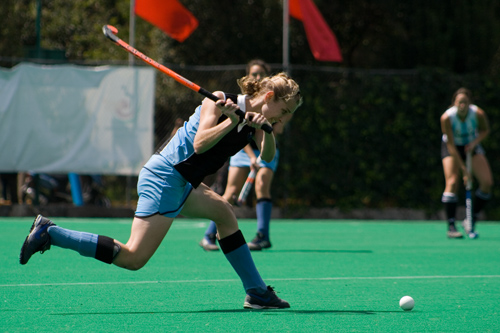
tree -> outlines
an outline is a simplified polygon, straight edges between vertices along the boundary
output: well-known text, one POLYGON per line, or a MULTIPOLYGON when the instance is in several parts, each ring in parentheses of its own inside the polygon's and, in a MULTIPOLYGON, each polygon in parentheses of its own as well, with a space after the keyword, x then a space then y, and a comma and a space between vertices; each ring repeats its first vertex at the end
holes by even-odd
MULTIPOLYGON (((500 43, 500 2, 492 0, 475 1, 463 0, 457 2, 422 0, 410 0, 406 1, 386 0, 380 1, 356 0, 345 2, 313 0, 338 38, 345 59, 344 63, 319 63, 312 57, 302 23, 290 18, 290 41, 291 63, 335 66, 351 68, 382 68, 407 69, 425 66, 444 68, 456 72, 486 72, 499 66, 497 53, 500 43)), ((200 23, 198 29, 183 43, 177 42, 149 23, 137 18, 136 47, 154 58, 164 62, 185 65, 245 64, 251 58, 260 57, 271 63, 282 63, 282 2, 278 0, 262 0, 242 1, 220 0, 216 5, 210 0, 182 0, 183 4, 196 16, 200 23)), ((42 47, 49 49, 63 49, 69 61, 126 60, 128 55, 103 39, 101 28, 103 24, 111 24, 119 28, 121 39, 128 40, 129 0, 88 0, 82 1, 42 0, 42 47)), ((3 0, 0 4, 2 23, 0 27, 0 54, 4 57, 22 57, 25 46, 34 46, 36 39, 35 23, 36 17, 36 0, 3 0)))

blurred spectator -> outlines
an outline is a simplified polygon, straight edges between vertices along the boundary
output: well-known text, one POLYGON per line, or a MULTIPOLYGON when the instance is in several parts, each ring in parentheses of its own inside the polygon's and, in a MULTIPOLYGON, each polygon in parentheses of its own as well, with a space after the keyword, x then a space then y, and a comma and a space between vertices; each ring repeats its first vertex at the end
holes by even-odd
POLYGON ((2 195, 0 199, 0 203, 9 204, 14 204, 18 203, 17 179, 17 173, 0 173, 0 179, 2 191, 2 195))

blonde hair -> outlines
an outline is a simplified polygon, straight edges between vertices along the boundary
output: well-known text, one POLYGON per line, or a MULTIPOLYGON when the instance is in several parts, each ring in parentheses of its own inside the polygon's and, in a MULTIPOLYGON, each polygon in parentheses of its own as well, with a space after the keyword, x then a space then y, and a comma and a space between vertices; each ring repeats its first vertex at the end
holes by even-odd
POLYGON ((258 80, 250 76, 245 76, 237 81, 243 94, 249 95, 252 98, 259 96, 273 90, 275 99, 282 99, 286 102, 293 99, 298 99, 297 108, 302 104, 302 99, 300 92, 299 85, 285 73, 284 72, 258 80))

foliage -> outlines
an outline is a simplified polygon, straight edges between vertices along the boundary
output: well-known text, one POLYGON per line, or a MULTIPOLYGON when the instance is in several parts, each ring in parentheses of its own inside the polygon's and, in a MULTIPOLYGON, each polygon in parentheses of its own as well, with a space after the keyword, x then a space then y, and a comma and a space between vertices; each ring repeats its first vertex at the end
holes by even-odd
MULTIPOLYGON (((341 2, 337 1, 315 0, 316 5, 338 38, 345 61, 337 66, 348 68, 388 68, 405 69, 426 66, 437 67, 460 73, 498 71, 500 58, 498 47, 500 43, 500 3, 494 0, 449 2, 412 0, 404 1, 389 0, 377 1, 357 0, 341 2)), ((282 27, 283 23, 282 2, 278 0, 218 1, 216 5, 210 0, 181 0, 199 21, 199 28, 183 43, 176 42, 141 18, 136 18, 135 41, 137 48, 162 62, 191 65, 245 64, 249 59, 260 57, 271 63, 280 63, 282 59, 282 27)), ((74 1, 54 0, 3 0, 0 4, 0 56, 5 57, 23 57, 23 47, 36 45, 36 5, 38 1, 42 4, 41 27, 41 44, 43 48, 64 50, 69 61, 124 60, 129 56, 106 41, 101 32, 102 25, 108 23, 116 26, 120 31, 121 38, 128 41, 129 29, 129 0, 94 0, 74 1)), ((317 64, 310 52, 302 22, 290 18, 291 64, 317 64)))
MULTIPOLYGON (((425 209, 431 214, 441 208, 439 199, 444 186, 439 151, 440 134, 439 117, 447 107, 453 90, 463 85, 471 88, 477 97, 477 102, 489 115, 492 131, 491 137, 484 142, 493 170, 499 170, 500 162, 493 158, 500 153, 499 126, 500 104, 498 75, 500 71, 500 2, 494 0, 472 1, 389 0, 373 1, 363 0, 341 1, 313 0, 337 36, 344 58, 344 63, 317 63, 311 54, 302 22, 290 18, 290 55, 293 75, 301 85, 306 101, 281 139, 282 159, 273 190, 283 205, 294 206, 336 207, 346 210, 359 207, 383 207, 394 206, 425 209)), ((244 74, 244 63, 253 58, 263 58, 279 71, 282 60, 282 2, 277 0, 218 1, 200 0, 180 0, 199 19, 199 28, 182 44, 140 18, 136 18, 135 47, 209 90, 237 91, 234 79, 244 74), (210 71, 201 66, 209 65, 239 65, 230 70, 210 71)), ((0 8, 0 66, 10 67, 27 54, 27 48, 36 46, 36 3, 42 3, 41 30, 41 48, 63 51, 67 62, 90 64, 127 63, 128 54, 105 39, 101 31, 102 24, 112 24, 118 28, 120 39, 129 40, 129 0, 91 0, 73 1, 53 0, 1 0, 0 8)), ((158 145, 169 135, 176 118, 187 119, 201 99, 164 75, 157 75, 156 110, 156 141, 158 145)), ((488 210, 492 216, 500 217, 500 212, 491 205, 488 210)), ((495 188, 494 197, 499 197, 499 189, 495 188)))
POLYGON ((282 192, 287 192, 290 198, 303 198, 298 204, 319 207, 337 207, 344 210, 365 207, 377 208, 400 207, 424 209, 431 215, 442 208, 440 199, 444 184, 440 155, 441 131, 439 121, 441 114, 449 107, 451 96, 456 89, 462 86, 470 87, 476 96, 476 103, 485 109, 490 119, 492 134, 483 143, 494 171, 500 168, 500 162, 493 158, 499 154, 498 125, 496 121, 500 116, 500 100, 496 92, 500 86, 500 80, 474 74, 458 75, 439 69, 421 69, 411 72, 376 72, 364 71, 317 72, 294 70, 294 77, 298 79, 305 97, 304 105, 298 110, 290 126, 288 134, 282 144, 282 149, 289 151, 285 167, 289 169, 287 178, 277 183, 277 197, 283 197, 282 192))

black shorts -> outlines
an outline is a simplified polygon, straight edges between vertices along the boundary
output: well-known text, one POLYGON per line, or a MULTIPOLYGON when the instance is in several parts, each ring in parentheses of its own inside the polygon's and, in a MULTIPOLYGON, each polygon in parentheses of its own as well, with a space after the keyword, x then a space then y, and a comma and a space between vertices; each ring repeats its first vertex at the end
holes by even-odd
MULTIPOLYGON (((442 139, 441 144, 441 158, 443 159, 446 157, 450 156, 446 143, 442 139)), ((472 151, 472 155, 480 154, 485 155, 485 151, 484 150, 480 144, 476 145, 473 152, 472 151)), ((465 146, 456 146, 457 149, 464 162, 466 158, 464 150, 465 146)))

